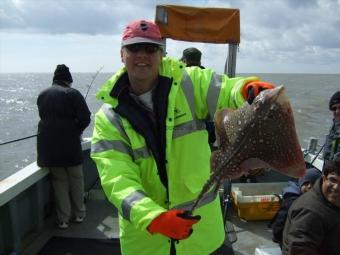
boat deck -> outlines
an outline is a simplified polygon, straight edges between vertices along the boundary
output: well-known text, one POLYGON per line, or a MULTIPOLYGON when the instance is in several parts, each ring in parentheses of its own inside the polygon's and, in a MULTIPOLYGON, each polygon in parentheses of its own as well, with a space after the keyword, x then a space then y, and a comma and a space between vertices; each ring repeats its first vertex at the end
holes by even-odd
MULTIPOLYGON (((86 202, 87 215, 83 223, 76 223, 70 222, 69 228, 65 229, 59 229, 56 224, 55 215, 52 215, 46 219, 46 223, 42 232, 38 235, 32 235, 32 237, 27 239, 28 244, 26 248, 22 253, 22 255, 29 255, 38 254, 49 240, 54 237, 61 237, 83 239, 107 240, 118 239, 119 235, 119 231, 117 211, 104 197, 101 191, 96 192, 92 192, 86 202)), ((77 247, 70 247, 69 253, 64 254, 79 254, 71 251, 77 247)), ((62 255, 63 253, 55 253, 62 255)))
POLYGON ((255 248, 269 248, 275 250, 279 252, 280 250, 278 245, 272 241, 272 235, 271 230, 267 226, 270 221, 246 221, 241 219, 237 216, 233 214, 231 218, 237 238, 237 241, 232 244, 232 246, 235 255, 255 255, 255 248))
MULTIPOLYGON (((58 237, 62 237, 66 240, 73 238, 87 240, 104 240, 111 241, 115 240, 117 242, 112 242, 112 251, 117 250, 117 245, 119 248, 119 228, 118 224, 117 211, 104 197, 103 192, 97 189, 94 193, 93 190, 86 202, 87 211, 87 215, 83 223, 71 223, 68 229, 63 230, 58 228, 55 222, 55 216, 51 215, 46 221, 44 229, 40 234, 27 239, 27 243, 25 250, 20 254, 25 255, 35 255, 33 254, 43 255, 47 254, 44 250, 44 246, 53 238, 58 237)), ((234 243, 225 242, 231 248, 226 255, 254 255, 256 247, 277 247, 277 245, 271 241, 271 232, 267 227, 268 221, 245 221, 232 213, 230 217, 233 227, 229 227, 230 232, 230 241, 234 241, 236 233, 237 239, 234 243)), ((60 244, 60 251, 55 250, 56 254, 80 254, 84 255, 93 253, 90 249, 87 253, 77 253, 79 247, 76 247, 76 243, 68 244, 64 242, 64 246, 69 245, 66 253, 60 244)), ((119 255, 121 253, 113 252, 99 254, 111 254, 119 255)), ((109 245, 103 242, 102 245, 109 245)), ((229 221, 228 226, 231 225, 229 221)))
MULTIPOLYGON (((4 216, 6 220, 0 221, 0 254, 46 255, 63 254, 81 255, 92 254, 119 254, 119 228, 116 208, 106 200, 98 180, 98 171, 89 156, 90 141, 85 141, 83 147, 85 189, 87 193, 87 216, 82 224, 71 223, 69 228, 65 230, 58 229, 55 220, 52 191, 47 169, 40 168, 33 163, 7 179, 0 192, 0 215, 4 216), (62 240, 63 250, 57 245, 53 253, 44 251, 47 245, 54 239, 62 240), (106 246, 106 252, 93 252, 94 247, 101 246, 106 246), (82 252, 70 252, 77 247, 82 247, 82 252), (78 241, 69 243, 67 239, 78 241), (100 240, 99 244, 93 241, 100 240)), ((271 241, 271 230, 267 228, 268 221, 244 221, 234 214, 229 205, 228 212, 227 230, 229 238, 226 242, 226 254, 233 255, 257 255, 256 248, 265 247, 278 249, 278 245, 271 241)), ((270 171, 256 177, 258 183, 275 182, 286 182, 291 179, 274 171, 270 171)), ((224 186, 221 199, 230 203, 230 194, 231 186, 237 184, 237 179, 224 186)))

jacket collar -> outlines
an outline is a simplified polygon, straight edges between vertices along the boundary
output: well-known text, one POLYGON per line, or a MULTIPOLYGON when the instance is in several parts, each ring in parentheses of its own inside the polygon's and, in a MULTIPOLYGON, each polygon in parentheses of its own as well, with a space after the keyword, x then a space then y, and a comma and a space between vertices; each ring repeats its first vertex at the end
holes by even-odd
POLYGON ((65 87, 70 87, 70 85, 63 81, 59 80, 54 80, 52 84, 53 85, 59 85, 65 87))
MULTIPOLYGON (((125 87, 124 83, 127 84, 124 77, 121 76, 126 75, 126 69, 127 68, 123 67, 118 71, 108 80, 104 83, 96 95, 97 99, 102 101, 102 102, 111 104, 114 108, 119 104, 117 99, 120 94, 125 87), (118 80, 123 79, 120 81, 118 80)), ((183 63, 180 61, 166 57, 164 57, 161 64, 159 71, 159 75, 170 78, 177 77, 181 76, 184 68, 183 63)))

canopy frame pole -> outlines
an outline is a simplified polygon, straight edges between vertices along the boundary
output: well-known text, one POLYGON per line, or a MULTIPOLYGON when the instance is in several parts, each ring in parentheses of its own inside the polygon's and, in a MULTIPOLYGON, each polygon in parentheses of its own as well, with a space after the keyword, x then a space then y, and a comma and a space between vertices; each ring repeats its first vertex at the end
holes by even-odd
POLYGON ((228 46, 228 56, 226 60, 225 66, 224 73, 228 75, 228 77, 235 77, 236 69, 236 61, 238 45, 237 43, 229 43, 228 46))

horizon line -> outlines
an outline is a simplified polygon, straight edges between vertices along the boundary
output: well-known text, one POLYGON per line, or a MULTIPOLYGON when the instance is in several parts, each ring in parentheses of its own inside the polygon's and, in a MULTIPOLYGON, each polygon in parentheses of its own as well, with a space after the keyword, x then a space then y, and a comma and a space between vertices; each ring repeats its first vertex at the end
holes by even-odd
MULTIPOLYGON (((320 72, 322 73, 308 72, 236 72, 236 74, 321 74, 336 75, 340 75, 340 71, 339 73, 326 73, 320 72)), ((0 70, 0 74, 53 74, 54 72, 55 71, 47 72, 38 72, 34 71, 24 72, 19 71, 17 72, 1 72, 0 70)), ((91 72, 87 71, 73 71, 72 74, 81 73, 79 74, 92 73, 96 73, 96 71, 91 72)), ((113 75, 116 71, 111 72, 109 71, 102 71, 101 74, 108 73, 113 73, 113 75)), ((220 72, 219 74, 221 74, 220 72)))

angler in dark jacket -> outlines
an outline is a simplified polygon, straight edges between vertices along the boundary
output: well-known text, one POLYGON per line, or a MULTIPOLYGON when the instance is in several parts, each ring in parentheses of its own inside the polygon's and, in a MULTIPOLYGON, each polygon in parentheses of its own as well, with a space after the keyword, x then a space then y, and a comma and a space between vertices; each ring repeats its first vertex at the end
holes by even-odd
POLYGON ((85 217, 85 207, 83 203, 83 185, 82 162, 81 135, 84 130, 90 123, 90 112, 84 98, 79 91, 70 87, 73 81, 67 65, 58 65, 54 74, 52 86, 46 89, 39 94, 37 101, 40 119, 38 126, 37 149, 38 158, 36 163, 41 167, 48 167, 52 175, 52 182, 55 190, 57 207, 57 212, 60 228, 67 228, 71 210, 71 204, 68 192, 69 188, 72 198, 72 202, 77 200, 76 205, 72 205, 75 209, 75 217, 79 219, 85 217))
MULTIPOLYGON (((38 165, 42 167, 46 166, 51 167, 74 166, 82 163, 81 139, 81 135, 84 130, 90 123, 90 112, 84 98, 77 89, 69 87, 73 80, 70 74, 61 74, 62 65, 58 65, 57 73, 54 77, 52 86, 44 90, 39 94, 37 102, 40 119, 38 126, 38 165)), ((65 70, 68 69, 65 65, 65 70)))
POLYGON ((335 92, 330 99, 329 104, 329 109, 332 111, 333 115, 333 124, 326 138, 324 151, 323 152, 323 156, 324 160, 332 160, 335 154, 339 152, 340 152, 340 91, 335 92))
POLYGON ((289 210, 288 215, 283 234, 283 240, 282 255, 340 255, 340 197, 340 154, 338 154, 339 157, 332 161, 326 162, 323 171, 322 177, 318 179, 312 189, 299 197, 293 204, 289 210))

